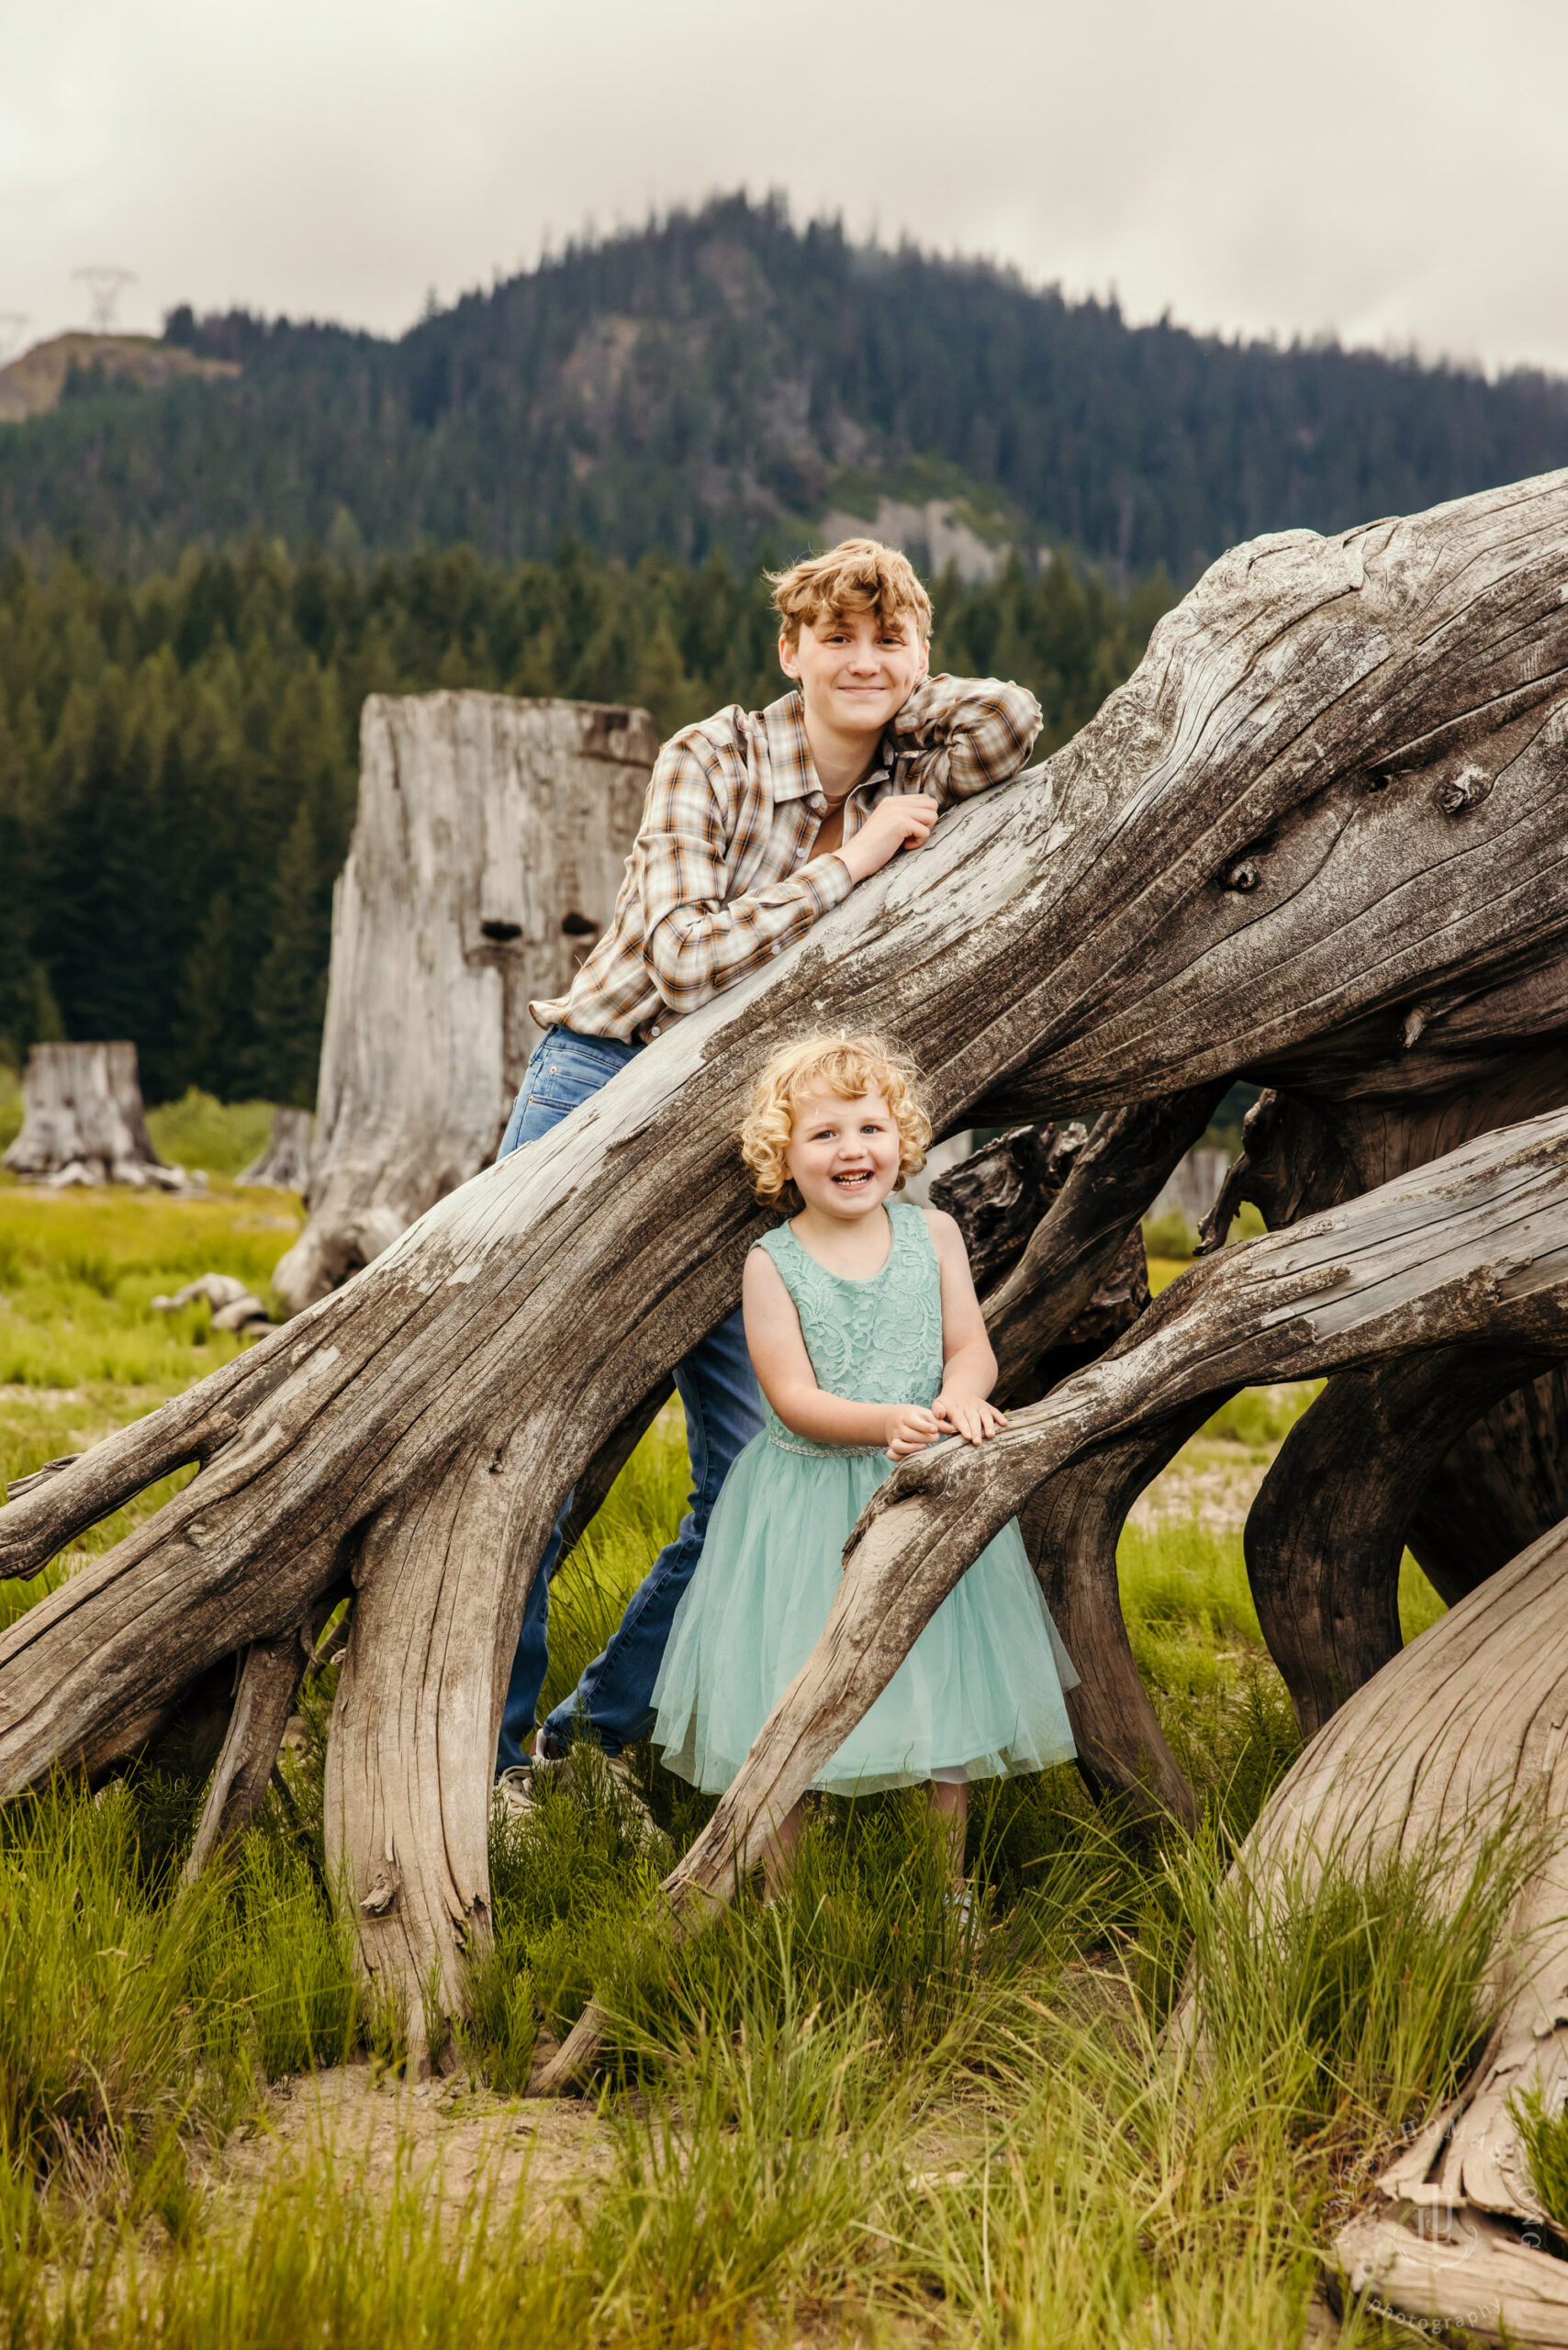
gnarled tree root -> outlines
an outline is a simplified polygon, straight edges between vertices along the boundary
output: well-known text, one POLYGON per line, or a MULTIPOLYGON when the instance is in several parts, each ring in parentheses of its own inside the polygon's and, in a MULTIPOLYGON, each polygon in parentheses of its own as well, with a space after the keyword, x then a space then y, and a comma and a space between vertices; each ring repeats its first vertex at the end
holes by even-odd
POLYGON ((1410 1522, 1406 1541, 1444 1601, 1452 1606, 1568 1514, 1568 1369, 1559 1366, 1507 1393, 1459 1438, 1428 1483, 1410 1522))
MULTIPOLYGON (((814 1651, 761 1731, 736 1781, 662 1891, 676 1931, 697 1929, 759 1859, 768 1835, 885 1687, 916 1638, 972 1560, 1039 1487, 1095 1450, 1244 1383, 1297 1379, 1476 1339, 1548 1353, 1568 1347, 1568 1111, 1480 1141, 1294 1229, 1211 1258, 1173 1284, 1112 1352, 1023 1412, 982 1449, 950 1442, 903 1466, 875 1495, 850 1540, 842 1585, 814 1651)), ((599 2018, 579 2023, 538 2086, 561 2087, 593 2059, 599 2018)))
POLYGON ((1453 1348, 1337 1373, 1290 1431, 1254 1499, 1245 1528, 1245 1560, 1264 1639, 1286 1684, 1304 1735, 1311 1737, 1346 1698, 1397 1654, 1403 1642, 1397 1605, 1400 1566, 1412 1512, 1457 1436, 1498 1399, 1542 1367, 1539 1357, 1522 1360, 1496 1348, 1453 1348))
POLYGON ((291 1635, 252 1642, 244 1653, 228 1727, 206 1795, 183 1874, 183 1882, 193 1883, 216 1852, 252 1823, 263 1803, 305 1670, 312 1659, 315 1639, 333 1608, 330 1595, 317 1603, 307 1618, 291 1635))
POLYGON ((1115 1443, 1095 1449, 1042 1483, 1019 1515, 1024 1539, 1052 1616, 1081 1680, 1065 1697, 1081 1770, 1092 1789, 1120 1796, 1147 1819, 1168 1816, 1195 1826, 1197 1808, 1192 1789, 1170 1747, 1132 1653, 1121 1609, 1116 1561, 1120 1534, 1132 1504, 1223 1398, 1205 1395, 1115 1443))

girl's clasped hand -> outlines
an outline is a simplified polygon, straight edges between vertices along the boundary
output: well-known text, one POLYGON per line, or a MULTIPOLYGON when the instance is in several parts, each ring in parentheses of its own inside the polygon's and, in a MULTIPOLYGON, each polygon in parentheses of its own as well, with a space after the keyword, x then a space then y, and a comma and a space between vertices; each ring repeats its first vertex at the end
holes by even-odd
POLYGON ((894 1407, 890 1413, 887 1449, 890 1458, 898 1462, 912 1457, 946 1438, 958 1437, 977 1446, 1008 1427, 1007 1415, 980 1395, 945 1387, 929 1409, 912 1404, 894 1407))

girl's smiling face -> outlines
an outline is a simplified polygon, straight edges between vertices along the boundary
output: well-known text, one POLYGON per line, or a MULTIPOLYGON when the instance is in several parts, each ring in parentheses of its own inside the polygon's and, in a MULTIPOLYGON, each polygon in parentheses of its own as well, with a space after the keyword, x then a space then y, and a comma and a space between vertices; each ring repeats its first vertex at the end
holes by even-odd
POLYGON ((854 1222, 879 1208, 896 1184, 901 1167, 901 1142, 897 1125, 882 1093, 872 1091, 851 1102, 831 1092, 811 1092, 799 1099, 785 1163, 806 1207, 838 1221, 854 1222))

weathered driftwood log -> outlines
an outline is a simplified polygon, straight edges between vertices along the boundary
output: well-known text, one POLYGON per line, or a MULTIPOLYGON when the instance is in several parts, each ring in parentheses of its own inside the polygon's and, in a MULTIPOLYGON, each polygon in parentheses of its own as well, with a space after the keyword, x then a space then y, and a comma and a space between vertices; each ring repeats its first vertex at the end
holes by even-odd
POLYGON ((12 1173, 35 1181, 72 1177, 84 1181, 179 1189, 184 1180, 182 1169, 166 1166, 157 1155, 146 1128, 134 1043, 44 1043, 32 1046, 24 1078, 24 1125, 2 1161, 12 1173))
MULTIPOLYGON (((1526 1885, 1507 1938, 1496 2019, 1486 2047, 1463 2092, 1399 2155, 1382 2178, 1383 2207, 1347 2227, 1337 2246, 1351 2283, 1418 2317, 1454 2323, 1483 2338, 1559 2345, 1568 2340, 1568 2266, 1539 2248, 1541 2219, 1510 2103, 1537 2084, 1555 2111, 1568 2091, 1568 1881, 1560 1827, 1568 1801, 1568 1528, 1559 1526, 1490 1579, 1345 1702, 1281 1783, 1242 1853, 1241 1865, 1265 1901, 1280 1870, 1297 1885, 1331 1855, 1347 1869, 1442 1839, 1455 1900, 1476 1864, 1484 1841, 1509 1814, 1544 1836, 1543 1863, 1526 1885)), ((1520 1290, 1533 1276, 1505 1245, 1494 1261, 1499 1292, 1520 1290)))
MULTIPOLYGON (((1561 1443, 1563 1372, 1529 1379, 1533 1364, 1507 1366, 1487 1349, 1455 1363, 1449 1377, 1434 1367, 1392 1366, 1333 1383, 1293 1433, 1258 1497, 1247 1531, 1249 1566, 1264 1635, 1308 1732, 1398 1649, 1397 1577, 1406 1543, 1450 1603, 1513 1557, 1568 1511, 1568 1473, 1561 1443)), ((1559 1039, 1526 1037, 1466 1086, 1372 1101, 1265 1091, 1244 1123, 1244 1148, 1204 1230, 1203 1249, 1217 1248, 1240 1201, 1251 1200, 1275 1229, 1450 1149, 1455 1143, 1568 1098, 1568 1058, 1559 1039)))
POLYGON ((1561 1366, 1516 1389, 1477 1420, 1449 1451, 1428 1482, 1410 1520, 1406 1539, 1419 1563, 1444 1599, 1452 1606, 1568 1514, 1568 1375, 1561 1366))
MULTIPOLYGON (((1016 1129, 933 1185, 933 1202, 957 1215, 965 1233, 999 1367, 996 1398, 1011 1405, 1034 1402, 1125 1335, 1149 1302, 1139 1221, 1195 1136, 1204 1131, 1225 1089, 1222 1083, 1103 1115, 1091 1133, 1081 1125, 1016 1129)), ((1020 1516, 1025 1546, 1082 1680, 1067 1698, 1082 1774, 1092 1788, 1114 1790, 1143 1812, 1195 1818, 1193 1794, 1170 1749, 1132 1656, 1120 1607, 1116 1562, 1118 1539, 1130 1505, 1215 1405, 1210 1402, 1091 1456, 1039 1491, 1020 1516)))
MULTIPOLYGON (((1304 1733, 1311 1736, 1350 1694, 1372 1678, 1402 1647, 1397 1593, 1402 1558, 1414 1515, 1456 1438, 1540 1366, 1540 1357, 1520 1358, 1499 1346, 1448 1349, 1336 1375, 1289 1434, 1249 1510, 1245 1531, 1247 1569, 1265 1639, 1285 1682, 1304 1733)), ((1486 1572, 1503 1563, 1489 1542, 1486 1572)))
MULTIPOLYGON (((1559 476, 1331 540, 1296 532, 1227 555, 1157 629, 1138 673, 1048 766, 945 817, 928 846, 868 883, 770 969, 679 1025, 545 1138, 445 1198, 355 1281, 193 1392, 109 1440, 0 1513, 0 1568, 28 1573, 84 1525, 179 1461, 201 1459, 203 1473, 123 1542, 27 1613, 0 1640, 0 1787, 118 1738, 214 1657, 286 1632, 345 1574, 358 1589, 329 1760, 329 1829, 357 1904, 397 1880, 379 1914, 359 1919, 365 1960, 399 1978, 416 2033, 432 1960, 460 1998, 462 1946, 488 1922, 486 1823, 498 1710, 527 1580, 565 1490, 694 1339, 734 1303, 745 1250, 762 1227, 731 1137, 758 1059, 778 1038, 835 1016, 878 1026, 918 1049, 942 1129, 983 1101, 977 1123, 1095 1111, 1254 1071, 1259 1079, 1368 1100, 1469 1084, 1519 1039, 1568 1021, 1568 863, 1562 861, 1568 476, 1559 476)), ((1179 1302, 1155 1307, 1143 1374, 1108 1359, 1036 1408, 1062 1428, 1107 1380, 1144 1420, 1192 1400, 1152 1375, 1179 1302)), ((1266 1342, 1272 1324, 1193 1381, 1288 1375, 1266 1342)), ((987 1449, 1003 1483, 1014 1438, 987 1449)), ((929 1506, 952 1472, 933 1456, 929 1506)))
POLYGON ((334 895, 331 954, 307 1228, 274 1275, 278 1291, 297 1312, 386 1248, 420 1214, 492 1159, 537 1032, 526 1010, 530 1000, 561 994, 610 915, 657 746, 651 719, 640 710, 555 699, 522 700, 468 691, 366 699, 361 722, 361 782, 354 834, 334 895))
POLYGON ((231 1711, 183 1873, 184 1882, 192 1883, 220 1847, 251 1825, 258 1814, 279 1754, 293 1705, 308 1665, 313 1662, 316 1639, 333 1606, 329 1594, 293 1633, 251 1644, 241 1661, 231 1711))
POLYGON ((934 1181, 930 1203, 955 1216, 963 1235, 1000 1370, 994 1395, 1001 1404, 1035 1400, 1058 1379, 1099 1354, 1134 1322, 1148 1302, 1147 1266, 1138 1228, 1139 1207, 1128 1205, 1102 1177, 1111 1136, 1129 1127, 1140 1136, 1143 1158, 1159 1159, 1164 1147, 1163 1103, 1098 1120, 1092 1135, 1081 1122, 1014 1128, 934 1181), (1054 1244, 1047 1255, 1038 1245, 1044 1231, 1054 1244))
MULTIPOLYGON (((953 1440, 901 1467, 873 1497, 850 1539, 843 1583, 818 1645, 759 1735, 743 1770, 663 1889, 676 1930, 699 1928, 760 1856, 767 1837, 885 1687, 913 1643, 978 1552, 1049 1480, 1129 1438, 1150 1443, 1163 1424, 1178 1441, 1216 1395, 1241 1384, 1296 1379, 1477 1342, 1548 1356, 1568 1352, 1568 1109, 1482 1139, 1301 1226, 1230 1249, 1180 1278, 1110 1354, 1067 1381, 980 1449, 953 1440)), ((549 2090, 574 2077, 597 2047, 601 2020, 591 2009, 539 2084, 549 2090)))
POLYGON ((1081 1363, 1063 1361, 1062 1353, 1099 1336, 1083 1326, 1103 1289, 1114 1312, 1116 1290, 1126 1292, 1126 1327, 1148 1302, 1147 1269, 1138 1225, 1172 1167, 1204 1128, 1226 1087, 1212 1083, 1104 1115, 1065 1161, 1047 1213, 1036 1222, 1025 1245, 1001 1261, 1002 1280, 985 1286, 986 1318, 998 1360, 997 1397, 1007 1403, 1036 1400, 1057 1377, 1081 1363))
POLYGON ((1039 1487, 1019 1513, 1025 1542, 1054 1619, 1081 1679, 1065 1696, 1081 1774, 1092 1787, 1120 1795, 1146 1819, 1167 1814, 1191 1826, 1198 1814, 1193 1794, 1171 1750, 1132 1654, 1120 1606, 1116 1550, 1128 1510, 1180 1448, 1226 1398, 1228 1390, 1205 1395, 1111 1444, 1090 1450, 1039 1487))
POLYGON ((313 1119, 308 1110, 286 1105, 274 1106, 268 1142, 260 1156, 246 1168, 237 1180, 241 1186, 270 1185, 303 1192, 308 1189, 313 1119))

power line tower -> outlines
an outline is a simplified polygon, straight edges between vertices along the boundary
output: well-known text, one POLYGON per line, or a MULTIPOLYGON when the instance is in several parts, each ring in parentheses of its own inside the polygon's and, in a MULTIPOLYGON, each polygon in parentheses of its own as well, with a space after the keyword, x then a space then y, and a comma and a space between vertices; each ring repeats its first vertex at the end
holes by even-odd
POLYGON ((0 366, 7 363, 21 342, 24 331, 30 320, 30 314, 10 311, 0 311, 0 366))
POLYGON ((107 334, 115 332, 115 314, 120 292, 126 285, 137 282, 137 273, 116 265, 89 265, 73 271, 73 278, 86 282, 91 301, 94 331, 107 334))

